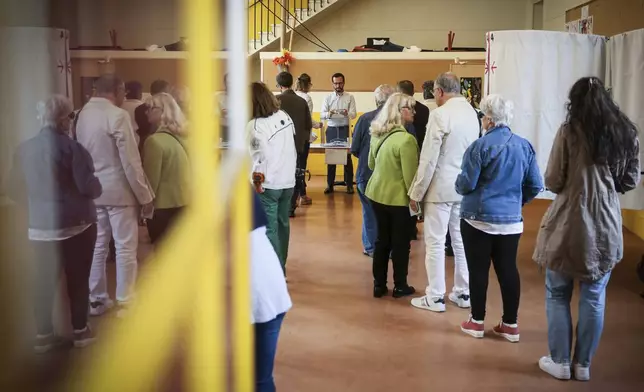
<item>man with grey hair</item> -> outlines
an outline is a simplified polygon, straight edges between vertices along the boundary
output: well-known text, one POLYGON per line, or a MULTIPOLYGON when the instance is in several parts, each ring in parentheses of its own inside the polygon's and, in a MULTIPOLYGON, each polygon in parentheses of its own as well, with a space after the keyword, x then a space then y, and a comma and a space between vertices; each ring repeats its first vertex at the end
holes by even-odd
POLYGON ((125 86, 121 79, 113 75, 103 75, 95 82, 96 96, 91 98, 80 113, 77 125, 77 141, 86 148, 94 161, 95 173, 104 189, 102 195, 95 200, 97 211, 97 236, 89 282, 90 292, 90 314, 96 316, 105 313, 113 304, 107 291, 107 287, 105 266, 111 237, 115 239, 117 274, 116 301, 124 308, 133 299, 137 270, 138 222, 141 216, 151 218, 153 209, 152 204, 154 196, 143 170, 138 148, 128 113, 120 108, 125 97, 125 86))
POLYGON ((358 120, 355 126, 352 140, 351 153, 359 159, 356 174, 356 181, 359 197, 362 205, 363 219, 362 231, 363 253, 372 258, 375 247, 375 241, 377 233, 376 219, 369 200, 365 195, 366 186, 372 174, 372 170, 368 168, 368 159, 370 148, 370 127, 371 123, 375 118, 387 100, 395 91, 391 85, 382 84, 374 90, 376 109, 370 112, 364 113, 358 120))
POLYGON ((412 300, 412 305, 418 308, 443 313, 446 309, 444 298, 446 292, 445 273, 445 238, 449 229, 455 259, 454 286, 448 298, 460 308, 470 308, 469 289, 469 276, 460 229, 460 204, 462 197, 456 192, 454 184, 460 171, 463 156, 467 148, 478 138, 479 128, 477 113, 465 98, 460 95, 461 87, 459 77, 450 72, 439 75, 435 82, 433 91, 438 107, 430 113, 426 137, 423 144, 417 173, 409 190, 410 208, 414 211, 424 210, 424 233, 426 248, 425 264, 429 283, 426 289, 426 295, 412 300))

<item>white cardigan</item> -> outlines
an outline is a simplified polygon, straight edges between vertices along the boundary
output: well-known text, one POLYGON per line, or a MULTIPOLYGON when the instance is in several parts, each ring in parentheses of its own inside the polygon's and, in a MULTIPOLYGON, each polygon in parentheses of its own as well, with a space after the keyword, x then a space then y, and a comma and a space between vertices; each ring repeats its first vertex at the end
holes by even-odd
POLYGON ((253 172, 263 173, 265 178, 263 187, 267 189, 279 190, 293 188, 295 184, 295 176, 297 156, 294 137, 295 131, 292 119, 283 111, 281 110, 268 117, 252 119, 247 125, 246 129, 247 137, 252 163, 251 182, 253 172))

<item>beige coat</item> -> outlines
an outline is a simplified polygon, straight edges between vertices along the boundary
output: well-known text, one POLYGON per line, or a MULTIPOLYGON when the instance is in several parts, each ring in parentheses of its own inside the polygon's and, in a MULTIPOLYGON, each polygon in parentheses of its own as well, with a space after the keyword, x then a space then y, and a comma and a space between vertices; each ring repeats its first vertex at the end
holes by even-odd
MULTIPOLYGON (((545 184, 548 190, 557 195, 542 220, 533 259, 542 266, 581 280, 597 280, 613 269, 623 256, 622 224, 620 203, 611 171, 607 165, 597 165, 592 162, 586 142, 577 131, 564 125, 556 135, 545 175, 545 184)), ((621 178, 620 184, 624 192, 634 189, 640 180, 639 143, 636 138, 633 142, 633 158, 619 164, 616 170, 621 178)))

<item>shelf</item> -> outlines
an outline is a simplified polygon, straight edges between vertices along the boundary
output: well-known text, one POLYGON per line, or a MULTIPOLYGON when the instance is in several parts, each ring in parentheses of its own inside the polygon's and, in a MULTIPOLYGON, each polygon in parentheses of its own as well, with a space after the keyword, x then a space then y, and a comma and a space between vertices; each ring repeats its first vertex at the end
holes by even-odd
MULTIPOLYGON (((156 51, 152 52, 143 50, 139 51, 115 50, 76 50, 72 49, 70 52, 72 59, 90 59, 103 60, 107 58, 114 60, 139 59, 146 60, 183 60, 188 58, 188 52, 182 51, 156 51)), ((227 59, 227 52, 220 52, 212 52, 212 59, 227 59)))

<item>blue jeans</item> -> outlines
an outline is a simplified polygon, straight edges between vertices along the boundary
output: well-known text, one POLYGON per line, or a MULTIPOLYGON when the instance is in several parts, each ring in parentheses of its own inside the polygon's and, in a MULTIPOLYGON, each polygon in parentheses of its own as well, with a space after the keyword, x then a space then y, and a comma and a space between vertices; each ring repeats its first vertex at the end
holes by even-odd
POLYGON ((258 323, 254 325, 255 333, 255 370, 256 392, 276 392, 273 376, 273 371, 278 339, 280 330, 285 314, 278 315, 275 319, 265 323, 258 323))
POLYGON ((375 216, 371 202, 366 196, 365 193, 367 183, 362 182, 357 184, 359 198, 362 205, 362 215, 363 219, 362 228, 362 241, 364 250, 372 256, 375 249, 375 242, 377 235, 377 225, 375 216))
MULTIPOLYGON (((548 325, 548 340, 551 357, 555 363, 569 365, 572 346, 572 321, 570 305, 574 284, 573 278, 551 270, 546 270, 546 310, 548 325)), ((603 328, 605 304, 606 300, 606 288, 610 278, 610 272, 595 282, 580 282, 579 314, 576 332, 576 344, 572 363, 576 363, 584 367, 589 367, 593 356, 597 349, 601 336, 603 328)))

